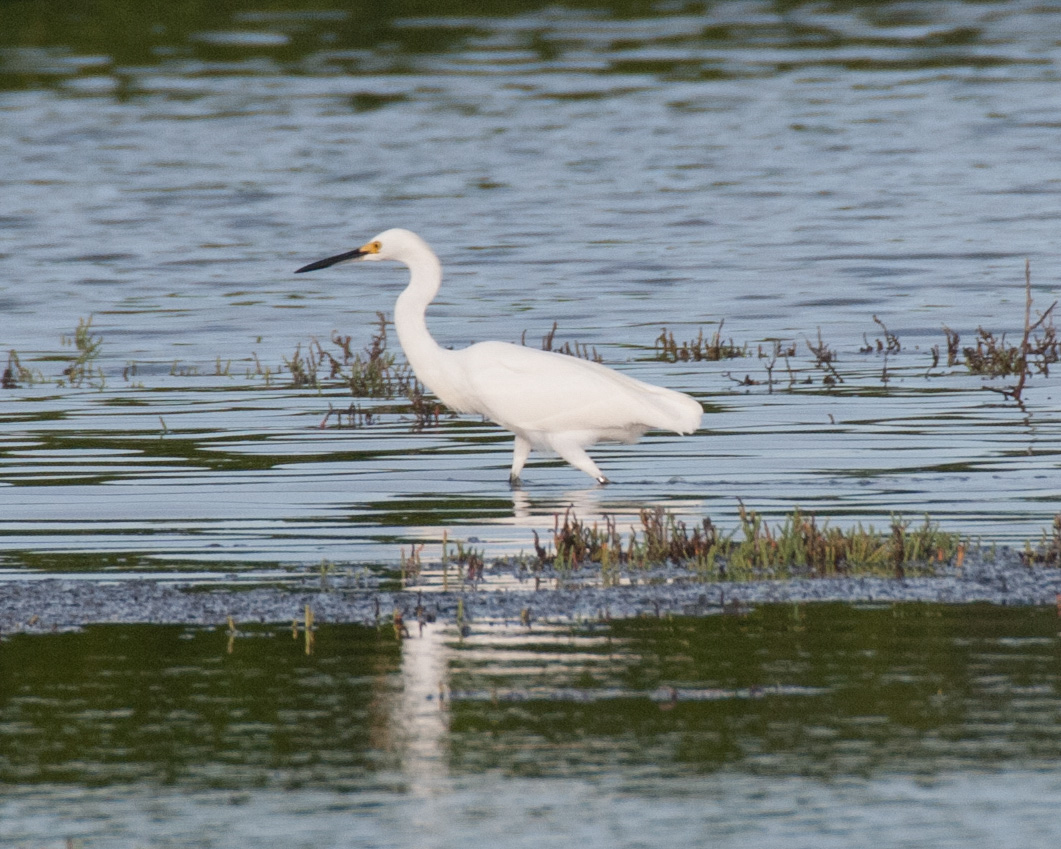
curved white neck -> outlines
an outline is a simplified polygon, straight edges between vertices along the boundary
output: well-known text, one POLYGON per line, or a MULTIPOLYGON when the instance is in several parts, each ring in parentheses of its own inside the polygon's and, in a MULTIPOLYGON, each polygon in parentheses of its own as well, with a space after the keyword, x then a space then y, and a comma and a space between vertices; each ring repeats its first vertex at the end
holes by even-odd
POLYGON ((444 365, 450 352, 438 345, 428 331, 425 314, 427 307, 438 293, 441 283, 441 263, 430 250, 425 250, 407 263, 411 271, 409 284, 399 296, 395 305, 394 322, 399 341, 407 359, 418 379, 448 406, 460 408, 459 400, 452 396, 448 381, 444 379, 444 365))

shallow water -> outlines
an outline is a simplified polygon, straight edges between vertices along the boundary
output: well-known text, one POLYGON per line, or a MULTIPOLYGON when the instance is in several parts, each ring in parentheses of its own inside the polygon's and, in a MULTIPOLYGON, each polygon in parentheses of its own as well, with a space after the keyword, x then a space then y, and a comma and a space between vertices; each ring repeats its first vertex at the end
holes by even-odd
POLYGON ((931 365, 946 324, 970 344, 979 323, 1014 340, 1023 320, 1023 259, 1031 259, 1036 306, 1050 304, 1058 275, 1052 246, 1059 216, 1056 8, 1031 3, 785 5, 738 3, 702 10, 644 4, 526 10, 437 6, 380 17, 271 4, 241 4, 222 14, 179 3, 180 15, 121 22, 97 3, 87 18, 16 4, 0 15, 0 116, 10 130, 4 143, 0 344, 45 382, 2 391, 0 414, 0 548, 6 570, 162 570, 209 562, 240 570, 263 564, 396 560, 401 542, 441 539, 442 531, 479 540, 489 555, 519 552, 568 504, 626 519, 656 503, 733 528, 737 498, 772 517, 798 506, 845 524, 930 513, 948 529, 1009 544, 1037 538, 1058 509, 1059 410, 1054 375, 1032 377, 1022 410, 958 366, 931 365), (378 311, 388 312, 403 279, 401 270, 347 267, 295 278, 292 269, 397 224, 419 229, 443 255, 448 282, 429 322, 442 343, 458 346, 483 338, 538 340, 558 320, 558 340, 593 345, 611 366, 695 394, 709 412, 701 433, 594 452, 617 485, 599 492, 574 470, 534 459, 523 494, 506 488, 509 438, 488 423, 453 419, 417 432, 394 406, 355 402, 379 415, 357 431, 316 425, 354 400, 342 386, 292 391, 284 364, 298 346, 342 332, 367 345, 378 311), (653 362, 652 346, 662 326, 686 340, 723 322, 723 335, 754 352, 780 338, 798 350, 769 377, 760 357, 705 364, 653 362), (78 320, 91 316, 102 347, 80 389, 60 386, 78 320), (845 382, 828 388, 807 347, 820 331, 845 382), (878 315, 903 346, 887 359, 858 349, 882 336, 878 315))
POLYGON ((1052 803, 1061 787, 1056 615, 1051 611, 924 605, 856 608, 818 605, 763 608, 742 616, 636 621, 558 628, 475 622, 468 636, 433 626, 398 643, 390 627, 321 626, 310 656, 287 629, 254 628, 229 641, 225 631, 142 626, 97 626, 75 634, 10 638, 0 648, 0 723, 6 739, 1 765, 0 834, 10 845, 157 846, 455 846, 475 835, 519 845, 669 845, 711 838, 721 845, 856 845, 870 838, 884 846, 1048 846, 1061 836, 1052 803))
MULTIPOLYGON (((1038 311, 1053 303, 1058 282, 1060 9, 1045 3, 546 3, 408 3, 384 10, 260 0, 215 6, 179 2, 131 16, 123 3, 3 3, 0 19, 0 351, 15 351, 34 378, 0 390, 0 575, 183 576, 199 581, 273 581, 332 562, 390 569, 415 542, 433 559, 445 533, 492 556, 527 551, 560 510, 629 524, 646 505, 733 529, 738 500, 774 519, 798 506, 841 526, 929 514, 947 529, 999 544, 1036 540, 1058 511, 1061 419, 1056 372, 1032 376, 1021 408, 946 356, 945 325, 970 346, 980 325, 1015 342, 1023 325, 1025 258, 1038 311), (532 457, 522 492, 507 488, 510 438, 486 422, 452 417, 419 429, 402 402, 355 399, 339 384, 294 389, 283 360, 338 331, 363 347, 403 284, 402 271, 374 265, 293 276, 303 263, 355 246, 390 225, 417 229, 443 257, 447 282, 428 322, 442 344, 541 338, 558 321, 557 341, 588 344, 620 370, 691 393, 706 405, 702 431, 593 452, 615 485, 600 490, 564 464, 532 457), (652 357, 662 327, 684 340, 715 330, 751 355, 719 363, 663 363, 652 357), (64 378, 78 321, 90 317, 101 348, 77 387, 64 378), (829 387, 808 348, 821 332, 844 382, 829 387), (353 402, 373 420, 353 429, 323 419, 353 402), (797 348, 771 372, 756 353, 777 339, 797 348), (885 336, 876 315, 903 346, 888 357, 859 350, 885 336)), ((843 612, 804 658, 782 613, 680 626, 639 623, 540 635, 501 625, 464 641, 394 641, 355 629, 323 629, 314 658, 278 632, 240 639, 231 658, 216 632, 121 628, 3 642, 1 838, 16 846, 271 845, 442 845, 527 832, 541 845, 602 845, 743 844, 750 833, 760 845, 1056 845, 1057 741, 1056 622, 1045 612, 917 610, 918 628, 947 625, 934 654, 864 645, 832 671, 812 658, 841 651, 845 632, 884 632, 891 611, 843 612), (691 650, 728 634, 732 669, 720 670, 691 650), (442 670, 457 695, 443 713, 432 700, 442 670), (681 650, 637 628, 685 628, 681 650), (782 639, 748 656, 772 627, 782 639), (683 698, 663 711, 671 685, 683 698)))

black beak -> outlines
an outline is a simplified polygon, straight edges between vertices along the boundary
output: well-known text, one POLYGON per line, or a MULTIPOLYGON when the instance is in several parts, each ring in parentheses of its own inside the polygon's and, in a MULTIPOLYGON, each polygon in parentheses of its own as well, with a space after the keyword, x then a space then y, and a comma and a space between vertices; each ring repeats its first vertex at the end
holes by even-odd
POLYGON ((319 260, 308 264, 296 270, 295 273, 300 273, 313 271, 329 267, 344 261, 354 260, 366 255, 368 252, 360 248, 319 260))

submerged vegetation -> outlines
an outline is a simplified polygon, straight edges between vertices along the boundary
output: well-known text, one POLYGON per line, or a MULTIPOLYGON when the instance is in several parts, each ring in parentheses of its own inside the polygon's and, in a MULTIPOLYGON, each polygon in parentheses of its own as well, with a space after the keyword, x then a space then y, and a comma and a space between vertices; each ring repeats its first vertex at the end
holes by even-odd
MULTIPOLYGON (((1034 317, 1030 268, 1026 263, 1023 330, 1017 343, 1008 342, 1006 334, 978 327, 974 344, 963 346, 960 333, 943 324, 944 342, 930 347, 928 368, 910 364, 911 354, 877 314, 871 317, 877 329, 872 339, 865 333, 858 354, 882 358, 879 382, 886 386, 893 379, 898 357, 904 358, 905 376, 918 374, 927 379, 962 373, 987 379, 983 387, 1020 403, 1033 375, 1049 376, 1051 366, 1061 360, 1061 345, 1053 321, 1056 301, 1034 317), (1011 384, 997 385, 999 378, 1014 378, 1011 384)), ((426 394, 407 364, 388 347, 388 319, 378 312, 376 326, 367 343, 358 351, 351 336, 332 331, 326 344, 315 337, 297 344, 278 368, 264 365, 255 351, 247 359, 246 378, 263 380, 266 387, 280 386, 316 390, 345 386, 355 399, 402 401, 401 411, 412 411, 417 427, 437 421, 443 408, 426 394)), ((740 387, 766 386, 767 392, 819 386, 857 392, 865 389, 865 368, 850 369, 838 350, 817 330, 815 336, 798 341, 772 339, 754 346, 723 337, 723 319, 711 334, 700 328, 694 338, 680 339, 665 327, 652 343, 652 359, 670 363, 709 363, 756 358, 765 376, 721 374, 740 387)), ((62 345, 75 349, 59 377, 47 378, 41 371, 26 366, 16 351, 10 351, 0 382, 0 389, 11 390, 34 384, 53 382, 59 385, 105 387, 106 375, 100 363, 102 336, 93 333, 92 318, 80 319, 74 332, 61 338, 62 345)), ((540 341, 542 349, 598 362, 604 360, 598 350, 577 342, 556 343, 556 322, 540 341)), ((169 374, 182 378, 207 376, 233 378, 232 362, 218 357, 211 371, 174 361, 169 374)), ((371 422, 380 411, 365 410, 353 403, 346 411, 331 406, 323 424, 333 419, 338 425, 357 426, 371 422)), ((128 383, 138 372, 136 362, 123 367, 121 377, 128 383)), ((527 331, 522 332, 521 343, 526 344, 527 331)))
POLYGON ((72 346, 77 352, 70 363, 63 371, 64 376, 71 386, 79 387, 87 381, 97 380, 99 388, 103 388, 105 381, 104 373, 100 367, 94 364, 100 353, 102 337, 91 334, 92 315, 85 319, 80 319, 72 336, 61 336, 61 343, 65 346, 72 346))
MULTIPOLYGON (((1050 365, 1057 362, 1061 356, 1061 341, 1058 340, 1053 322, 1053 313, 1058 301, 1054 302, 1032 322, 1033 303, 1030 278, 1030 266, 1026 261, 1025 270, 1025 308, 1023 333, 1019 345, 1010 345, 1005 342, 1005 334, 998 338, 982 327, 978 328, 976 346, 963 348, 966 365, 972 373, 993 377, 1004 377, 1015 376, 1018 380, 1011 386, 996 390, 1019 402, 1028 379, 1033 372, 1048 376, 1050 365)), ((955 333, 954 344, 958 345, 958 337, 955 333)))
MULTIPOLYGON (((1061 360, 1061 345, 1053 321, 1056 300, 1034 319, 1030 264, 1025 263, 1025 305, 1022 334, 1017 344, 1007 342, 1005 333, 999 334, 979 326, 974 345, 962 347, 960 334, 944 324, 941 329, 945 337, 944 346, 936 345, 930 349, 931 362, 923 377, 934 377, 944 358, 947 369, 963 366, 967 374, 989 379, 1016 377, 1016 382, 1002 387, 988 383, 983 387, 1020 403, 1029 379, 1036 374, 1049 376, 1050 366, 1061 360)), ((806 348, 813 360, 810 370, 792 365, 798 349, 794 343, 773 339, 768 347, 759 346, 757 355, 766 372, 765 380, 746 375, 742 378, 726 375, 739 385, 747 387, 765 384, 770 393, 781 383, 776 373, 779 360, 783 360, 788 390, 818 382, 827 388, 850 383, 851 375, 844 375, 837 351, 824 339, 819 327, 815 340, 805 339, 806 348), (811 370, 821 375, 816 382, 811 370)), ((717 330, 708 339, 701 328, 695 338, 681 341, 665 329, 655 341, 654 358, 666 362, 718 361, 748 356, 750 346, 722 340, 720 320, 717 330)), ((876 314, 871 318, 882 333, 871 341, 865 333, 859 354, 882 356, 880 382, 886 386, 892 377, 889 367, 890 359, 904 353, 900 340, 876 314)))
POLYGON ((352 337, 333 332, 330 340, 333 347, 325 348, 315 337, 305 347, 299 342, 291 357, 284 359, 284 364, 291 376, 291 385, 296 388, 306 387, 320 389, 324 381, 346 384, 353 396, 365 398, 392 398, 409 393, 416 382, 411 370, 407 365, 397 363, 395 355, 387 350, 387 318, 381 313, 377 313, 377 330, 362 351, 356 352, 352 349, 352 337))
MULTIPOLYGON (((566 342, 559 346, 555 345, 555 336, 558 330, 558 322, 554 321, 550 331, 542 338, 541 349, 545 351, 558 353, 603 364, 603 360, 596 349, 577 342, 566 342)), ((526 330, 521 335, 521 345, 526 345, 526 330)))
POLYGON ((655 341, 656 358, 667 362, 714 361, 744 357, 748 355, 747 346, 737 346, 732 339, 724 341, 721 336, 724 319, 710 338, 705 338, 702 328, 695 339, 680 342, 676 341, 673 333, 663 328, 660 335, 655 341))
POLYGON ((17 353, 13 350, 9 352, 7 364, 0 378, 0 388, 7 389, 16 389, 22 384, 30 384, 44 381, 42 377, 23 366, 17 353))

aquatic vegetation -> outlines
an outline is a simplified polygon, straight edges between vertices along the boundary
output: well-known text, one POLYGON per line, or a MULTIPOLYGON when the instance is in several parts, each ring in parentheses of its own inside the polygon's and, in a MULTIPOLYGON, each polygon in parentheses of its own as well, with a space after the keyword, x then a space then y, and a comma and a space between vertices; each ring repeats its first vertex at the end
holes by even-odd
POLYGON ((630 556, 624 553, 621 539, 613 519, 605 516, 605 526, 601 530, 597 524, 587 525, 579 520, 570 507, 564 514, 562 526, 558 515, 554 516, 553 541, 555 555, 549 557, 541 546, 538 535, 534 531, 535 549, 542 560, 556 567, 573 569, 586 562, 606 564, 612 561, 627 562, 630 556))
POLYGON ((736 345, 731 338, 727 341, 722 340, 722 328, 725 320, 721 320, 716 330, 709 339, 704 337, 702 328, 695 339, 679 342, 675 338, 673 333, 663 328, 660 335, 655 341, 656 359, 668 362, 715 361, 744 357, 748 355, 747 345, 741 346, 736 345))
POLYGON ((1025 367, 1024 357, 1020 347, 1007 344, 1004 332, 999 338, 982 327, 978 327, 976 347, 965 347, 963 351, 966 366, 972 374, 983 375, 989 377, 1009 376, 1022 373, 1025 367))
POLYGON ((342 354, 341 364, 332 359, 332 376, 342 376, 354 396, 361 397, 392 397, 408 393, 414 382, 412 372, 408 365, 397 365, 395 355, 387 351, 387 332, 388 320, 382 312, 377 312, 377 330, 362 353, 352 354, 350 348, 350 338, 333 335, 332 342, 340 347, 342 354), (348 368, 349 372, 344 374, 342 368, 348 368))
POLYGON ((914 527, 900 516, 894 516, 887 532, 861 525, 843 531, 797 509, 773 528, 757 513, 738 501, 739 529, 724 535, 708 517, 691 526, 663 508, 644 509, 639 512, 640 528, 632 528, 625 543, 612 517, 605 517, 603 525, 583 523, 570 509, 554 518, 552 552, 542 545, 538 533, 534 531, 535 572, 547 567, 567 572, 589 564, 600 564, 604 583, 617 580, 617 567, 644 571, 669 564, 687 570, 700 580, 745 580, 771 578, 850 576, 856 574, 892 575, 901 579, 910 571, 927 573, 945 564, 961 566, 966 544, 960 535, 946 532, 926 516, 923 523, 914 527))
MULTIPOLYGON (((946 364, 948 368, 956 366, 960 360, 960 335, 944 324, 942 328, 946 339, 946 364)), ((930 351, 932 362, 926 371, 925 377, 929 377, 932 370, 939 366, 942 353, 940 345, 934 345, 930 351)))
MULTIPOLYGON (((317 339, 312 339, 304 351, 300 342, 291 357, 283 361, 291 376, 291 386, 295 388, 309 387, 320 390, 326 381, 345 383, 353 396, 360 398, 394 400, 404 397, 409 406, 394 408, 402 412, 407 410, 412 413, 414 431, 437 425, 446 408, 434 396, 429 396, 407 365, 398 363, 394 354, 387 350, 387 319, 383 313, 377 313, 377 330, 361 352, 352 350, 352 336, 332 333, 331 341, 337 350, 324 348, 317 339)), ((356 428, 371 424, 381 411, 365 410, 352 402, 347 409, 337 409, 331 404, 320 425, 323 429, 334 416, 338 427, 356 428)))
POLYGON ((471 547, 465 548, 463 543, 459 540, 454 542, 457 550, 454 559, 457 565, 463 572, 462 581, 466 580, 473 585, 482 578, 485 566, 484 552, 471 547))
POLYGON ((441 564, 442 570, 442 587, 444 591, 450 590, 449 579, 449 571, 452 564, 456 565, 456 570, 459 581, 459 589, 463 591, 468 583, 474 588, 483 577, 485 566, 484 551, 470 546, 465 547, 465 543, 459 540, 454 540, 455 552, 451 555, 449 548, 450 543, 448 532, 444 530, 443 535, 441 564))
POLYGON ((823 341, 820 326, 817 331, 817 343, 812 343, 809 339, 805 340, 808 349, 815 356, 815 367, 824 372, 823 383, 829 386, 844 382, 843 378, 835 367, 836 353, 823 341))
POLYGON ((302 354, 302 342, 298 343, 290 359, 284 357, 284 364, 291 374, 291 386, 295 388, 309 387, 320 388, 317 372, 322 360, 320 345, 314 341, 309 344, 306 354, 302 354))
MULTIPOLYGON (((969 346, 962 349, 966 366, 971 373, 993 378, 1017 376, 1017 383, 1001 389, 988 387, 1020 403, 1028 379, 1034 373, 1048 375, 1050 365, 1061 359, 1061 340, 1058 340, 1053 322, 1053 313, 1057 304, 1056 300, 1032 322, 1033 301, 1031 289, 1030 262, 1025 262, 1025 305, 1023 331, 1019 345, 1008 344, 1004 333, 999 337, 979 326, 975 347, 969 346)), ((952 334, 955 349, 959 342, 957 334, 952 334)), ((952 331, 947 331, 949 352, 952 331)))
POLYGON ((226 632, 227 640, 226 653, 230 655, 234 653, 235 643, 236 637, 240 635, 232 615, 226 616, 227 626, 226 632))
MULTIPOLYGON (((303 348, 303 343, 298 343, 292 355, 284 360, 284 365, 291 376, 290 386, 297 388, 307 387, 320 389, 323 381, 338 381, 346 384, 354 397, 371 398, 394 398, 409 393, 414 383, 413 375, 407 365, 398 364, 395 355, 387 350, 387 319, 383 313, 377 313, 377 329, 362 351, 356 353, 352 348, 352 337, 333 332, 330 340, 334 348, 325 348, 315 337, 303 348)), ((264 373, 259 362, 258 371, 264 373)))
POLYGON ((1025 548, 1021 555, 1022 562, 1026 565, 1035 565, 1061 567, 1061 513, 1056 513, 1049 533, 1044 529, 1039 545, 1033 549, 1030 541, 1026 543, 1025 548))
POLYGON ((658 507, 651 510, 643 508, 639 513, 642 530, 642 539, 633 549, 633 560, 642 563, 707 563, 722 552, 720 547, 724 540, 709 518, 705 517, 698 526, 694 526, 690 529, 672 513, 658 507))
POLYGON ((426 394, 425 388, 413 377, 409 386, 406 390, 406 396, 410 403, 410 409, 414 417, 413 430, 418 431, 430 426, 437 426, 440 420, 441 415, 445 408, 438 400, 426 394))
POLYGON ((20 384, 31 384, 43 381, 43 376, 23 366, 16 351, 10 350, 8 357, 8 362, 0 378, 0 388, 7 389, 13 389, 18 388, 20 384))
POLYGON ((867 354, 875 353, 883 356, 883 362, 880 380, 882 384, 887 384, 890 380, 888 369, 889 355, 901 353, 901 345, 896 335, 890 332, 884 323, 877 315, 873 315, 873 321, 883 330, 884 338, 876 338, 872 344, 863 333, 864 346, 860 349, 860 353, 867 354))
MULTIPOLYGON (((584 344, 567 342, 558 347, 554 346, 555 335, 558 329, 558 322, 554 321, 550 330, 542 339, 541 350, 559 353, 603 364, 603 359, 595 347, 591 349, 584 344)), ((526 346, 526 330, 521 335, 521 345, 526 346)))
MULTIPOLYGON (((989 378, 1016 377, 1016 383, 1003 387, 985 385, 984 389, 1000 393, 1020 403, 1028 378, 1035 374, 1049 375, 1050 366, 1061 359, 1061 343, 1053 323, 1056 301, 1034 319, 1029 266, 1025 265, 1025 304, 1023 333, 1018 344, 1008 342, 1005 334, 997 335, 982 326, 978 327, 975 345, 963 347, 958 333, 946 325, 942 327, 945 338, 944 346, 934 345, 930 350, 931 362, 923 376, 930 377, 944 359, 948 369, 963 364, 969 373, 989 378)), ((720 328, 710 340, 705 339, 702 331, 697 339, 680 343, 665 329, 655 341, 656 359, 673 362, 712 361, 747 355, 748 346, 722 341, 720 328)), ((758 356, 766 371, 766 381, 747 375, 740 377, 725 373, 737 386, 748 387, 765 384, 771 394, 780 382, 775 372, 782 359, 788 376, 787 390, 816 382, 806 371, 806 366, 794 366, 792 360, 796 355, 796 345, 773 339, 770 349, 759 345, 758 356)), ((837 351, 825 341, 819 327, 815 341, 805 339, 806 348, 814 359, 810 367, 822 373, 821 383, 828 387, 847 383, 851 376, 840 371, 837 351)), ((891 380, 890 359, 903 353, 902 343, 879 316, 873 314, 872 319, 883 334, 871 340, 865 333, 859 353, 880 355, 884 358, 879 381, 887 385, 891 380)))
POLYGON ((874 353, 887 355, 901 352, 901 345, 897 336, 889 331, 884 323, 877 315, 872 315, 873 321, 882 329, 885 339, 877 338, 871 344, 865 334, 863 333, 864 347, 860 349, 860 352, 865 354, 874 353))
MULTIPOLYGON (((769 353, 765 352, 760 344, 757 356, 764 365, 767 373, 767 380, 768 392, 772 394, 774 383, 774 371, 779 358, 783 359, 788 377, 788 385, 790 389, 796 384, 796 377, 791 365, 791 358, 796 355, 796 346, 792 343, 783 344, 779 339, 772 341, 769 353)), ((744 385, 755 385, 759 381, 754 381, 747 375, 743 381, 739 381, 744 385)))
POLYGON ((322 428, 326 428, 333 415, 336 419, 336 427, 341 428, 357 428, 372 424, 375 418, 372 410, 364 410, 352 401, 345 410, 335 408, 330 402, 328 411, 318 426, 322 428), (346 417, 344 425, 344 416, 346 417))
POLYGON ((403 638, 407 638, 411 636, 410 632, 404 621, 404 615, 401 609, 394 607, 392 614, 392 623, 395 639, 400 642, 403 638))
POLYGON ((102 337, 91 334, 92 315, 86 319, 79 319, 77 327, 72 336, 61 335, 61 344, 65 346, 73 346, 77 353, 69 365, 62 372, 69 384, 78 388, 89 378, 99 380, 98 387, 102 389, 105 384, 105 378, 102 369, 92 364, 99 356, 102 343, 102 337))
MULTIPOLYGON (((297 344, 280 366, 267 366, 255 351, 248 356, 247 379, 263 379, 266 387, 277 385, 321 391, 330 384, 346 385, 353 397, 409 402, 385 411, 367 411, 353 404, 347 409, 330 408, 321 426, 334 422, 341 427, 360 427, 384 412, 411 413, 415 429, 436 425, 446 408, 417 382, 409 366, 388 348, 388 319, 380 311, 367 345, 357 351, 352 336, 333 331, 327 343, 315 338, 297 344)), ((880 330, 874 337, 865 332, 858 353, 883 357, 879 380, 887 385, 898 368, 907 379, 917 370, 923 378, 939 379, 960 370, 990 379, 1016 378, 1009 386, 985 383, 983 388, 1021 402, 1025 387, 1033 375, 1049 376, 1051 366, 1061 360, 1061 344, 1053 320, 1056 303, 1034 316, 1029 266, 1025 268, 1024 328, 1017 343, 980 325, 973 344, 962 345, 960 333, 943 324, 944 343, 931 346, 927 369, 911 364, 915 353, 904 348, 899 338, 877 314, 871 318, 880 330)), ((804 386, 844 387, 856 392, 865 387, 865 370, 841 368, 839 348, 824 338, 821 329, 798 345, 792 340, 772 339, 753 347, 722 336, 724 320, 709 337, 702 328, 694 339, 680 340, 664 327, 652 343, 653 359, 673 363, 716 362, 756 356, 765 371, 765 377, 725 372, 720 375, 742 388, 765 386, 769 394, 779 389, 797 391, 804 386), (810 358, 798 354, 803 346, 810 358)), ((88 381, 103 389, 106 375, 100 364, 103 337, 93 333, 91 316, 80 320, 73 334, 61 336, 61 344, 75 348, 56 383, 77 387, 88 381)), ((56 380, 24 365, 16 351, 10 351, 5 369, 0 374, 0 388, 9 389, 56 380)), ((211 366, 174 361, 168 374, 181 378, 232 377, 232 361, 215 356, 211 366)), ((541 349, 597 362, 603 360, 595 348, 576 342, 556 343, 557 322, 541 341, 541 349)), ((137 363, 126 363, 120 372, 126 382, 139 373, 137 363)), ((526 345, 526 330, 520 340, 526 345)))
POLYGON ((197 377, 202 375, 199 366, 192 364, 184 364, 175 359, 170 368, 169 374, 173 377, 197 377))
POLYGON ((947 353, 947 362, 948 366, 954 366, 958 361, 958 355, 960 351, 960 338, 958 333, 945 326, 942 327, 946 337, 947 353))
POLYGON ((740 502, 739 511, 744 539, 733 547, 722 567, 721 577, 732 577, 736 574, 772 573, 779 569, 789 571, 777 577, 801 576, 818 577, 844 576, 856 573, 881 574, 891 572, 897 578, 905 577, 908 568, 924 571, 942 563, 959 562, 964 556, 964 543, 959 535, 943 532, 927 515, 921 525, 911 530, 907 521, 897 516, 892 517, 889 532, 879 532, 860 523, 848 530, 829 527, 827 522, 819 523, 813 514, 805 515, 797 508, 787 517, 782 525, 772 530, 755 511, 750 511, 740 502))
POLYGON ((415 583, 419 578, 423 570, 423 565, 421 557, 424 546, 424 543, 417 545, 410 545, 408 557, 406 555, 404 546, 401 550, 400 563, 400 570, 403 589, 408 584, 415 583))
POLYGON ((304 652, 306 656, 312 655, 314 651, 316 632, 314 611, 309 604, 305 604, 304 609, 303 627, 304 647, 304 652))

